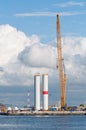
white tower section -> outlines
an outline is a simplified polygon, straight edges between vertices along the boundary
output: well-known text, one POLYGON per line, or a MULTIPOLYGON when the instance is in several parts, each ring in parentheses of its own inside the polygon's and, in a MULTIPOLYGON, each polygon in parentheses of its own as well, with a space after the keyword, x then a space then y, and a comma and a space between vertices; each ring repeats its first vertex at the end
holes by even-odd
POLYGON ((40 110, 40 75, 35 75, 34 78, 34 104, 35 110, 40 110))
POLYGON ((30 108, 30 90, 28 90, 28 94, 27 101, 27 107, 30 108))
POLYGON ((48 74, 43 74, 42 77, 42 85, 43 93, 42 91, 43 97, 43 110, 48 110, 48 74))

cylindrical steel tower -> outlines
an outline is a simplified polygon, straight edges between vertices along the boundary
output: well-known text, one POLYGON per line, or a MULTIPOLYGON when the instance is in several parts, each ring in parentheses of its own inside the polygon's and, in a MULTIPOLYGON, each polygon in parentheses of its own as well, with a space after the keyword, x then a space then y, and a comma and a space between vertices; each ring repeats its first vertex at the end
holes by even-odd
POLYGON ((40 110, 40 75, 38 74, 39 75, 35 75, 34 78, 34 104, 35 110, 40 110))
POLYGON ((43 92, 42 90, 43 98, 43 110, 48 110, 48 74, 43 74, 42 77, 42 86, 43 92))
POLYGON ((27 101, 27 108, 30 108, 30 90, 28 90, 28 94, 27 101))

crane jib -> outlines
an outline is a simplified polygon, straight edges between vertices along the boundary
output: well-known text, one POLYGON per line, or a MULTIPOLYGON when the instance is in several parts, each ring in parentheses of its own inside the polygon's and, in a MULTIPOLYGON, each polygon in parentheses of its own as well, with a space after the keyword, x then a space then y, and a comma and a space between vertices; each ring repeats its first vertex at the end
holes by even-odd
POLYGON ((57 33, 57 51, 58 55, 57 53, 58 57, 57 60, 58 60, 57 64, 58 63, 57 67, 58 66, 59 75, 60 85, 60 92, 61 104, 61 108, 65 108, 66 104, 66 77, 64 64, 64 60, 62 54, 62 46, 61 39, 60 26, 60 18, 58 14, 57 17, 56 25, 57 33))

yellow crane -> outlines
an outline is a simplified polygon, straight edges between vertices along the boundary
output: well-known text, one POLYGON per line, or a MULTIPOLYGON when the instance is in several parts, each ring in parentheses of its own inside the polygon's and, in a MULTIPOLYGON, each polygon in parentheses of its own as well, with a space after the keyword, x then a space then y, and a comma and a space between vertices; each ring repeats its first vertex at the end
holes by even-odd
POLYGON ((57 67, 59 72, 60 88, 60 95, 61 105, 61 109, 64 109, 66 106, 66 77, 64 65, 64 60, 62 54, 62 45, 61 38, 60 25, 60 18, 58 14, 57 16, 56 26, 57 32, 57 52, 58 58, 57 59, 58 63, 57 67))

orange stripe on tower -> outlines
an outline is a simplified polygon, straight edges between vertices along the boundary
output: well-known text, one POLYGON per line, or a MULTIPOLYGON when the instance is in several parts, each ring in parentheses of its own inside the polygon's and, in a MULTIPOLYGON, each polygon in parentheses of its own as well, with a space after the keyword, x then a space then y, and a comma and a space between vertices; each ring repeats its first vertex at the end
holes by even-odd
POLYGON ((48 91, 44 91, 41 93, 45 94, 48 94, 48 91))

